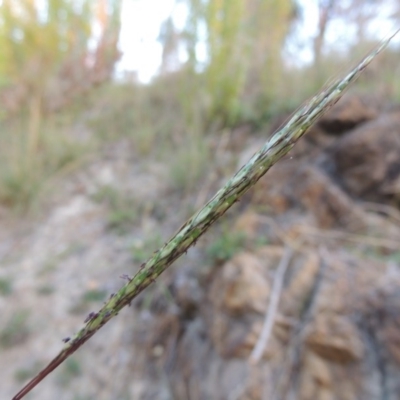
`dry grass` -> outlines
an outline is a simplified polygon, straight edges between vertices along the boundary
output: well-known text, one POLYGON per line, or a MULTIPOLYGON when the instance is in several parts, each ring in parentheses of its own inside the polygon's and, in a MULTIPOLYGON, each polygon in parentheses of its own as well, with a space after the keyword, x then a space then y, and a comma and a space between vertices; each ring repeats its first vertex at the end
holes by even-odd
POLYGON ((43 121, 39 129, 37 145, 33 148, 29 144, 29 121, 22 116, 19 120, 15 119, 4 124, 5 129, 0 133, 0 156, 2 161, 0 165, 0 203, 16 211, 23 212, 28 211, 38 200, 39 195, 49 182, 75 164, 91 148, 90 143, 74 139, 68 132, 69 121, 60 121, 55 117, 43 121))

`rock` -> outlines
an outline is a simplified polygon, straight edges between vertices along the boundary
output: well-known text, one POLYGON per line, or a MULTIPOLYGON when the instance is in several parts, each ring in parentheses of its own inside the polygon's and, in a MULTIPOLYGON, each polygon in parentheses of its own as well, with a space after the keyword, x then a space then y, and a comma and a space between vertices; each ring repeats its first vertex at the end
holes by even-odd
POLYGON ((332 389, 332 386, 334 382, 331 371, 330 370, 329 365, 325 360, 318 356, 312 353, 307 353, 305 364, 310 373, 313 375, 316 384, 322 387, 328 388, 332 389))
POLYGON ((289 160, 284 160, 286 161, 272 167, 264 177, 260 179, 260 180, 252 192, 252 196, 251 203, 255 206, 262 206, 273 212, 275 214, 282 214, 284 213, 295 204, 290 188, 290 183, 292 179, 294 171, 297 165, 296 162, 289 160))
POLYGON ((361 339, 356 327, 345 317, 334 315, 319 315, 311 328, 306 339, 307 346, 314 352, 323 358, 336 363, 345 364, 358 361, 362 358, 364 351, 364 347, 361 339))
POLYGON ((197 313, 199 304, 203 300, 204 294, 198 282, 198 280, 186 273, 182 272, 178 272, 176 276, 173 281, 172 290, 176 304, 178 305, 180 309, 181 317, 186 316, 184 317, 191 318, 197 313))
POLYGON ((264 313, 268 302, 270 290, 270 284, 267 278, 266 269, 260 259, 251 253, 240 253, 223 265, 220 273, 217 278, 213 281, 210 293, 210 298, 213 306, 220 310, 236 315, 244 314, 250 312, 264 313))
MULTIPOLYGON (((211 340, 221 356, 227 358, 237 357, 242 358, 248 358, 260 335, 270 296, 270 282, 269 273, 271 268, 276 268, 283 253, 283 248, 276 246, 266 246, 259 249, 255 254, 244 252, 237 255, 231 260, 224 264, 212 283, 209 297, 210 305, 206 307, 207 318, 210 329, 211 340)), ((271 358, 279 349, 276 338, 272 334, 269 344, 265 350, 264 358, 271 358)))
POLYGON ((164 312, 164 313, 150 316, 148 321, 143 321, 141 327, 139 327, 136 333, 135 339, 142 349, 146 351, 150 357, 158 357, 165 355, 164 350, 170 348, 180 333, 181 327, 179 321, 179 317, 177 313, 164 312))
POLYGON ((260 215, 252 210, 249 210, 240 215, 236 221, 235 225, 233 230, 244 233, 248 239, 252 239, 256 238, 259 229, 261 224, 260 221, 260 215))
POLYGON ((288 285, 282 296, 282 313, 287 316, 298 318, 300 317, 308 300, 309 300, 310 294, 315 284, 320 265, 320 260, 318 254, 315 252, 310 252, 305 255, 305 257, 297 256, 294 262, 297 264, 288 284, 288 285))
POLYGON ((251 130, 251 126, 248 124, 242 124, 242 125, 235 127, 230 131, 228 136, 227 147, 232 150, 236 152, 237 152, 241 150, 246 146, 248 139, 251 135, 252 134, 251 130))
POLYGON ((397 267, 395 272, 387 274, 386 279, 381 279, 375 283, 373 290, 366 293, 362 296, 358 309, 358 314, 361 326, 369 337, 374 337, 375 345, 383 356, 383 353, 387 363, 392 362, 400 367, 400 334, 399 330, 400 322, 400 303, 398 294, 400 283, 400 274, 397 267))
POLYGON ((377 100, 363 96, 355 95, 346 95, 326 113, 321 118, 317 124, 327 132, 332 133, 341 133, 351 129, 367 121, 377 118, 379 111, 377 100))
POLYGON ((345 226, 355 228, 359 228, 363 226, 363 215, 361 211, 347 195, 336 185, 332 181, 326 174, 319 170, 314 166, 306 166, 298 170, 293 181, 293 185, 292 189, 294 194, 305 208, 314 215, 318 226, 325 228, 330 228, 340 226, 345 226))
POLYGON ((399 330, 400 320, 398 317, 392 319, 394 320, 382 329, 382 338, 385 345, 391 358, 400 366, 400 334, 399 330))
POLYGON ((395 195, 400 181, 400 112, 383 115, 377 119, 354 130, 340 139, 330 151, 334 166, 334 173, 345 189, 352 195, 376 201, 381 200, 388 196, 395 195))
MULTIPOLYGON (((218 353, 222 357, 226 359, 231 358, 238 358, 247 359, 259 339, 262 327, 262 318, 252 315, 244 316, 239 318, 230 316, 222 313, 216 313, 213 316, 210 328, 210 338, 218 353)), ((279 350, 276 339, 272 336, 270 339, 269 344, 265 349, 263 359, 270 359, 279 350)))
MULTIPOLYGON (((348 370, 347 367, 342 367, 341 371, 333 367, 330 363, 314 354, 308 352, 305 356, 303 361, 301 367, 298 391, 295 397, 302 400, 356 400, 360 399, 360 387, 358 385, 359 380, 362 376, 357 369, 348 370), (346 378, 351 374, 351 378, 347 379, 346 378)), ((365 396, 361 398, 367 398, 371 399, 376 397, 365 396)))
POLYGON ((252 203, 256 205, 263 205, 276 214, 282 214, 295 207, 300 206, 313 216, 317 226, 325 228, 344 226, 354 229, 362 227, 364 216, 360 208, 356 206, 353 200, 318 167, 293 160, 286 160, 285 162, 273 167, 265 177, 261 179, 258 186, 253 192, 252 203))
POLYGON ((306 400, 307 399, 330 399, 334 400, 335 398, 332 392, 333 378, 329 366, 326 361, 316 355, 308 352, 305 356, 302 367, 302 371, 300 376, 299 391, 299 398, 306 400))

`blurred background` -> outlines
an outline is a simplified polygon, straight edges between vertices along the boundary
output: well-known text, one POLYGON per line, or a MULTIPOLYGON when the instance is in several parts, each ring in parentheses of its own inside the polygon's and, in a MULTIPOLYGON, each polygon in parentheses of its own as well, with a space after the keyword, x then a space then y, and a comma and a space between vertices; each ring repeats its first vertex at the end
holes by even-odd
MULTIPOLYGON (((64 339, 78 330, 89 312, 98 310, 105 299, 123 285, 119 275, 131 274, 237 171, 305 100, 355 65, 366 53, 399 27, 400 2, 389 0, 1 0, 0 7, 0 362, 1 398, 10 398, 58 353, 64 339)), ((208 400, 321 399, 400 399, 400 90, 399 39, 394 39, 388 49, 373 62, 340 102, 322 117, 287 155, 175 265, 33 391, 26 399, 208 400), (272 327, 267 337, 261 334, 265 321, 272 327)))

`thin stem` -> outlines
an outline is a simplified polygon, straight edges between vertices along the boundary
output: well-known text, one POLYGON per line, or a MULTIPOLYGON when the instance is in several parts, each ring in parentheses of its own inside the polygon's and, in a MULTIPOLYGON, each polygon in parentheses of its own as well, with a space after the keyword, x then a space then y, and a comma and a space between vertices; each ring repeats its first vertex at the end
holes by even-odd
POLYGON ((283 255, 274 276, 272 289, 261 333, 258 340, 255 345, 249 359, 249 362, 254 365, 260 361, 267 346, 270 338, 276 317, 280 297, 282 290, 285 273, 292 257, 293 251, 291 248, 286 247, 283 255))
POLYGON ((58 366, 79 348, 124 307, 130 304, 132 300, 150 284, 191 246, 195 245, 200 236, 252 187, 269 169, 274 164, 291 150, 295 143, 317 119, 340 99, 344 91, 360 74, 367 66, 388 44, 397 32, 384 41, 342 79, 337 81, 305 103, 292 117, 287 124, 273 135, 265 144, 214 196, 208 203, 190 218, 168 242, 158 250, 154 254, 147 262, 143 263, 140 269, 133 278, 105 303, 103 307, 96 313, 91 313, 85 321, 86 325, 68 342, 57 356, 12 399, 20 400, 58 366))

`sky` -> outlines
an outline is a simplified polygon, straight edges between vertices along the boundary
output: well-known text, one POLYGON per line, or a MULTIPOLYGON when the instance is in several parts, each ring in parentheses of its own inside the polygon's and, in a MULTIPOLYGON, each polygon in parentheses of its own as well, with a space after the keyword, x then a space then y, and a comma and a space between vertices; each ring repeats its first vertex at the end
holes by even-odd
POLYGON ((137 71, 138 75, 138 79, 142 82, 148 82, 157 71, 161 62, 162 46, 157 40, 159 33, 161 23, 172 14, 174 14, 174 22, 181 26, 185 20, 185 9, 180 5, 175 5, 175 0, 124 0, 122 9, 121 22, 121 32, 119 45, 123 55, 118 67, 120 70, 137 71))
MULTIPOLYGON (((140 82, 147 83, 157 73, 161 62, 162 48, 157 39, 159 34, 160 26, 163 21, 172 15, 175 23, 178 27, 183 27, 187 13, 183 3, 176 4, 176 0, 123 0, 121 20, 122 25, 119 46, 123 54, 117 68, 118 71, 135 71, 140 82)), ((312 62, 311 38, 316 34, 318 17, 317 0, 299 0, 303 10, 303 21, 296 34, 297 40, 306 44, 300 51, 300 59, 304 63, 312 62)), ((394 29, 393 25, 389 23, 386 17, 390 14, 391 9, 381 7, 379 16, 369 25, 370 35, 381 39, 386 38, 394 29)), ((342 22, 336 22, 331 25, 326 34, 326 44, 346 45, 346 41, 355 34, 342 22)))

